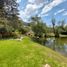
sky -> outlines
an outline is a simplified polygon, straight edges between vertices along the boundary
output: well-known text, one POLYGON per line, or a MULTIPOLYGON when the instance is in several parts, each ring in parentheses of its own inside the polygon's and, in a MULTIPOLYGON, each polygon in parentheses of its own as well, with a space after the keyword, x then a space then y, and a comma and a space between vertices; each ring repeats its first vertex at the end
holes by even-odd
MULTIPOLYGON (((20 15, 19 16, 23 21, 28 22, 31 17, 36 15, 42 18, 43 22, 45 22, 47 25, 51 25, 51 18, 54 17, 56 18, 56 21, 58 23, 59 20, 65 19, 65 22, 67 22, 67 0, 17 0, 18 3, 19 3, 19 13, 20 15)), ((66 24, 67 24, 67 23, 66 24)))

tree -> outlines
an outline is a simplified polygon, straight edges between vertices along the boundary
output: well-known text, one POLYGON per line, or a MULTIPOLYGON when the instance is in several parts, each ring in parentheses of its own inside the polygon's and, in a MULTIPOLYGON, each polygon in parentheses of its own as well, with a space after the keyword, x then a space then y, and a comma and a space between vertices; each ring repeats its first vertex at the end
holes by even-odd
POLYGON ((65 27, 65 31, 67 32, 67 24, 65 27))
POLYGON ((9 25, 10 25, 15 29, 17 29, 21 26, 19 26, 21 23, 18 16, 19 12, 18 14, 18 5, 17 0, 0 0, 0 6, 1 10, 0 11, 0 15, 2 15, 1 17, 0 17, 1 19, 3 15, 3 17, 4 18, 5 18, 9 21, 9 25))
POLYGON ((65 31, 64 27, 65 23, 65 20, 63 18, 60 23, 61 23, 61 27, 63 31, 64 30, 65 31))
POLYGON ((39 43, 44 44, 44 37, 46 34, 46 24, 44 23, 43 22, 40 17, 35 16, 35 17, 32 18, 31 26, 32 30, 33 31, 35 36, 34 35, 34 40, 38 42, 39 43))
POLYGON ((52 18, 51 23, 52 21, 53 30, 55 34, 55 22, 56 22, 55 18, 52 18))
POLYGON ((53 28, 53 31, 55 35, 55 26, 56 20, 57 19, 53 18, 51 20, 53 28))
POLYGON ((34 17, 32 17, 32 23, 31 21, 32 29, 35 33, 36 36, 41 36, 46 33, 45 27, 46 29, 46 24, 42 22, 41 18, 36 16, 34 17))
POLYGON ((13 15, 17 15, 18 13, 18 3, 16 1, 18 0, 4 0, 4 6, 5 12, 8 17, 11 16, 12 18, 13 15))
POLYGON ((4 0, 0 0, 0 17, 4 17, 5 13, 4 8, 3 9, 4 5, 4 0))
POLYGON ((17 4, 16 0, 0 0, 0 34, 2 31, 6 33, 9 32, 7 33, 11 32, 12 34, 12 31, 19 30, 21 28, 22 24, 23 23, 19 20, 18 13, 18 2, 17 4))
POLYGON ((58 28, 60 34, 62 32, 67 30, 65 30, 65 20, 63 19, 58 22, 58 28))

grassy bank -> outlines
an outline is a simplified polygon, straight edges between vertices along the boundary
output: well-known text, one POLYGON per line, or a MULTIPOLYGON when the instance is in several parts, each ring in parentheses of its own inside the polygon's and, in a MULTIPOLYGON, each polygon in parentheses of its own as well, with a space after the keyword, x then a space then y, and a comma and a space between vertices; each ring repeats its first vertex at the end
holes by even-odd
POLYGON ((48 64, 52 67, 67 67, 67 63, 66 65, 67 62, 67 59, 66 58, 62 56, 57 53, 56 53, 48 48, 40 45, 34 42, 29 38, 27 37, 23 37, 25 38, 21 41, 13 40, 0 40, 0 67, 43 67, 43 65, 48 64))

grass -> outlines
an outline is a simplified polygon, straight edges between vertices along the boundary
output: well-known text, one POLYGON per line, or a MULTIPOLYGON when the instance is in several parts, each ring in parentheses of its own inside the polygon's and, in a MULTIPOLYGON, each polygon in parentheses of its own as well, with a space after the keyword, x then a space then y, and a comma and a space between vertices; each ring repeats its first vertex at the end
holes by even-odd
POLYGON ((23 37, 25 38, 21 41, 13 40, 0 40, 0 67, 43 67, 43 65, 48 64, 52 67, 67 67, 67 63, 66 65, 67 61, 67 58, 64 57, 57 53, 46 47, 42 46, 37 43, 33 42, 30 38, 26 37, 23 37))

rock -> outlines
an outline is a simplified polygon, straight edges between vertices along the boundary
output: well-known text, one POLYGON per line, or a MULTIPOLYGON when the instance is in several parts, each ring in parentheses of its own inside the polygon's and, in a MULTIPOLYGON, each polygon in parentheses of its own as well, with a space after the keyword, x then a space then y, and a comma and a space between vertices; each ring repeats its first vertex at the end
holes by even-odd
POLYGON ((19 38, 15 39, 18 41, 22 41, 23 37, 21 37, 19 38))
POLYGON ((48 64, 44 64, 46 65, 43 65, 43 67, 52 67, 48 64))

